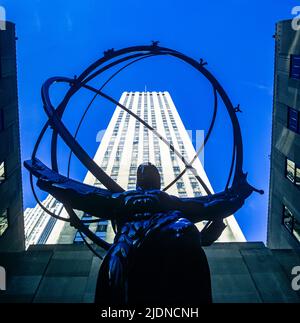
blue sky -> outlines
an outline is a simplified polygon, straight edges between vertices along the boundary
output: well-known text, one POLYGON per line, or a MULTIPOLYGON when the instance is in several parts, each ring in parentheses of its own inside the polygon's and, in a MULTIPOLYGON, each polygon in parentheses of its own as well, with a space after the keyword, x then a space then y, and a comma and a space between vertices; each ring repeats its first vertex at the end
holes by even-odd
MULTIPOLYGON (((17 53, 22 160, 29 159, 39 131, 46 120, 40 97, 40 89, 43 82, 51 76, 66 76, 73 77, 102 55, 103 51, 112 47, 117 49, 133 45, 150 44, 151 40, 159 40, 161 45, 178 50, 197 59, 202 57, 209 62, 208 68, 220 81, 234 104, 240 103, 243 113, 239 115, 245 150, 244 170, 248 172, 250 183, 266 192, 264 196, 253 194, 235 216, 249 241, 265 241, 266 236, 271 128, 272 96, 274 59, 274 31, 276 21, 292 18, 291 9, 300 3, 288 0, 217 0, 213 1, 191 0, 160 0, 144 1, 130 0, 98 1, 94 0, 76 1, 41 0, 13 1, 0 1, 0 3, 6 9, 7 19, 16 23, 17 37, 17 53)), ((212 111, 212 95, 210 86, 196 73, 185 65, 170 58, 155 58, 138 64, 111 83, 104 91, 118 99, 123 91, 143 91, 146 85, 149 91, 169 91, 187 129, 207 129, 212 111)), ((228 173, 232 141, 230 125, 224 107, 220 106, 220 112, 213 135, 205 150, 205 169, 216 192, 223 189, 228 173)), ((89 114, 79 136, 79 141, 92 157, 97 148, 96 135, 99 130, 105 129, 114 110, 114 106, 99 98, 89 114)), ((90 97, 82 93, 72 104, 64 120, 72 131, 90 97)), ((28 183, 28 174, 23 172, 24 207, 33 207, 35 203, 28 183)), ((74 159, 71 175, 81 181, 87 171, 74 159)), ((41 159, 48 162, 49 150, 46 140, 39 153, 41 159)), ((60 148, 62 166, 66 161, 68 149, 62 144, 60 148)), ((53 94, 57 103, 65 88, 59 88, 53 94)))

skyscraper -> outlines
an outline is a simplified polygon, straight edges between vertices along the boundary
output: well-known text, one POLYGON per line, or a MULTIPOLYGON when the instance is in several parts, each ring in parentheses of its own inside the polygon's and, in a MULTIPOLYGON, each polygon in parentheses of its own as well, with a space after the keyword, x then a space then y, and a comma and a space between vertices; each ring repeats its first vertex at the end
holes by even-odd
POLYGON ((24 249, 24 233, 23 214, 22 191, 21 166, 20 146, 19 123, 18 98, 17 85, 16 48, 15 26, 13 23, 5 22, 5 29, 0 28, 0 252, 11 251, 20 251, 24 249))
MULTIPOLYGON (((140 163, 151 161, 158 169, 161 176, 161 184, 162 188, 169 184, 184 168, 181 160, 169 147, 137 120, 124 111, 120 107, 116 107, 115 111, 107 128, 94 158, 97 163, 105 171, 126 190, 135 189, 137 168, 140 163)), ((147 122, 163 136, 189 161, 193 158, 196 153, 189 136, 183 124, 175 106, 168 92, 123 92, 119 102, 147 122)), ((187 171, 178 182, 169 188, 167 193, 181 197, 205 195, 205 191, 199 184, 191 171, 187 171)), ((233 215, 225 220, 227 226, 219 241, 246 241, 233 215)), ((93 230, 111 243, 114 235, 111 226, 106 220, 97 225, 93 224, 93 230)), ((212 192, 213 190, 198 157, 193 166, 212 192)), ((84 182, 96 186, 103 187, 89 171, 84 182)), ((81 239, 77 232, 74 242, 80 243, 81 239)), ((71 235, 70 229, 66 223, 65 227, 71 235)), ((203 224, 199 223, 197 227, 202 228, 203 224)), ((66 235, 62 241, 66 242, 66 235)))
MULTIPOLYGON (((27 208, 24 213, 25 237, 25 243, 26 249, 32 244, 40 244, 51 243, 51 241, 55 235, 55 234, 59 234, 59 224, 61 228, 62 223, 58 223, 56 218, 52 217, 47 213, 38 205, 36 205, 35 208, 27 208)), ((43 206, 52 212, 57 215, 61 214, 63 210, 63 205, 55 199, 49 194, 46 199, 42 202, 43 206)))
POLYGON ((290 248, 300 248, 300 149, 300 98, 299 94, 300 86, 300 31, 295 31, 292 27, 292 20, 277 22, 276 28, 275 41, 275 68, 272 131, 270 185, 268 227, 268 236, 267 240, 268 246, 273 249, 290 248))
MULTIPOLYGON (((136 173, 139 164, 149 161, 157 167, 161 175, 161 185, 163 189, 168 184, 184 169, 184 164, 176 154, 163 142, 137 120, 119 107, 116 107, 115 111, 102 139, 94 158, 97 164, 121 186, 127 190, 135 189, 136 183, 136 173)), ((189 136, 183 124, 175 106, 168 92, 123 92, 119 102, 135 113, 155 129, 184 156, 187 161, 191 161, 196 153, 189 136)), ((181 197, 205 195, 205 191, 197 181, 192 171, 188 171, 166 192, 181 197)), ((232 215, 225 220, 227 227, 218 241, 245 241, 245 237, 235 219, 232 215)), ((83 243, 79 233, 66 222, 61 232, 59 239, 51 239, 52 243, 83 243)), ((114 234, 109 221, 102 221, 93 224, 89 227, 99 236, 105 238, 108 242, 112 242, 114 234)), ((213 191, 200 160, 196 158, 193 166, 210 190, 213 191)), ((103 187, 101 183, 88 171, 84 181, 88 184, 103 187)), ((198 223, 199 230, 203 227, 203 223, 198 223)), ((54 229, 52 236, 58 236, 54 229)), ((86 219, 89 215, 83 215, 86 219)))

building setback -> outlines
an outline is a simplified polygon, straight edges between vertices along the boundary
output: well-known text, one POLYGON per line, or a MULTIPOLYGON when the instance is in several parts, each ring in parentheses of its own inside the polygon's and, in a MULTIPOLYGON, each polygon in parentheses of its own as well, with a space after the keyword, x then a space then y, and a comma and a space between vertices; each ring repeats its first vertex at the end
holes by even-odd
POLYGON ((291 20, 277 22, 276 28, 275 41, 275 62, 274 95, 272 123, 271 167, 270 176, 269 212, 268 217, 268 235, 267 242, 269 247, 273 249, 291 248, 295 248, 299 249, 300 245, 300 122, 300 31, 296 31, 292 29, 291 20))
POLYGON ((24 250, 24 228, 23 215, 22 192, 21 166, 20 151, 19 118, 18 111, 17 77, 16 58, 16 46, 15 27, 13 23, 6 22, 5 30, 0 30, 0 251, 20 251, 24 250))

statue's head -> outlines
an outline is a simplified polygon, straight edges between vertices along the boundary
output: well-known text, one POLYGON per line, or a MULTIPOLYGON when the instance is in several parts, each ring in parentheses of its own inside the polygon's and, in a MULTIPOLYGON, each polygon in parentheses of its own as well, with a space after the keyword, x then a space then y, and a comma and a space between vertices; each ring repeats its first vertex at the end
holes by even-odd
POLYGON ((137 189, 140 188, 146 190, 156 189, 160 189, 161 185, 161 181, 159 172, 155 165, 154 165, 149 162, 139 165, 139 166, 137 170, 137 181, 136 185, 137 189))

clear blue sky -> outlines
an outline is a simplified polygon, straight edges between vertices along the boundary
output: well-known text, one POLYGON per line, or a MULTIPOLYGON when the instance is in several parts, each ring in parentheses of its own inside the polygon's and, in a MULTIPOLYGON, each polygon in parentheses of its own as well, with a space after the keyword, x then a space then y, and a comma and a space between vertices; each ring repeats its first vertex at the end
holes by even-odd
MULTIPOLYGON (((173 48, 198 59, 202 57, 209 62, 208 67, 221 82, 234 104, 240 103, 243 111, 239 116, 245 148, 244 170, 249 172, 249 181, 255 186, 266 191, 264 197, 254 193, 235 216, 248 240, 265 241, 266 235, 269 171, 274 53, 274 30, 276 21, 292 18, 291 9, 300 2, 288 0, 216 0, 212 1, 192 0, 153 0, 149 1, 127 0, 102 1, 92 0, 79 1, 37 0, 11 0, 0 2, 6 9, 7 19, 16 23, 19 96, 21 131, 22 159, 29 159, 39 131, 46 120, 40 97, 40 87, 48 77, 60 75, 73 77, 102 55, 103 51, 112 47, 117 49, 133 45, 150 44, 151 40, 159 40, 162 46, 173 48)), ((118 99, 123 91, 143 91, 146 84, 148 90, 170 92, 187 129, 207 129, 212 111, 212 97, 210 88, 199 75, 186 66, 170 58, 146 60, 127 71, 106 88, 107 93, 118 99)), ((205 150, 205 168, 216 192, 223 189, 228 172, 231 149, 231 139, 230 124, 221 106, 221 111, 211 140, 205 150)), ((96 134, 107 125, 114 108, 110 103, 99 99, 88 116, 78 139, 92 156, 97 149, 96 134)), ((72 131, 87 101, 89 95, 81 95, 72 106, 72 110, 65 118, 72 131)), ((32 207, 35 203, 28 183, 28 174, 23 171, 24 187, 24 207, 32 207)), ((83 180, 86 170, 75 161, 72 168, 72 177, 83 180)), ((45 141, 39 155, 44 161, 48 161, 49 149, 45 141)), ((62 162, 66 162, 67 150, 62 144, 60 149, 62 162)), ((59 89, 54 95, 57 100, 64 89, 59 89)))

